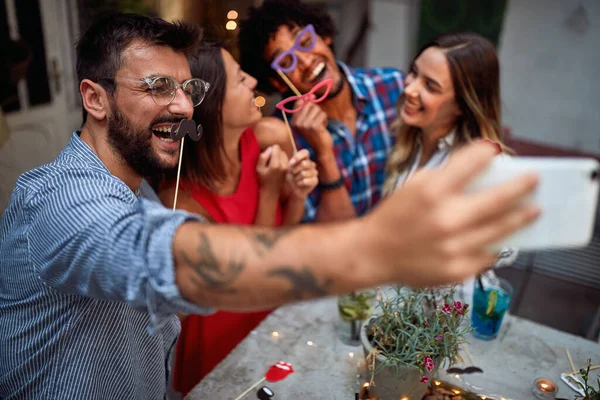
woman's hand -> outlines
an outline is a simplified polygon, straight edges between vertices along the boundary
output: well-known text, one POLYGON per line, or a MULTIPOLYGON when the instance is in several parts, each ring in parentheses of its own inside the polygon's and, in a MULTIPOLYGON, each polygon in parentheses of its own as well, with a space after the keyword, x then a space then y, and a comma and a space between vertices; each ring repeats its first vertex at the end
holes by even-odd
POLYGON ((285 180, 286 173, 288 170, 289 161, 285 152, 277 145, 272 145, 262 152, 259 158, 256 169, 258 176, 260 188, 261 192, 270 194, 279 197, 285 180))
POLYGON ((290 195, 302 199, 306 199, 307 197, 318 184, 318 172, 315 163, 309 159, 309 153, 305 148, 299 151, 290 159, 288 171, 286 175, 286 183, 290 191, 290 195))

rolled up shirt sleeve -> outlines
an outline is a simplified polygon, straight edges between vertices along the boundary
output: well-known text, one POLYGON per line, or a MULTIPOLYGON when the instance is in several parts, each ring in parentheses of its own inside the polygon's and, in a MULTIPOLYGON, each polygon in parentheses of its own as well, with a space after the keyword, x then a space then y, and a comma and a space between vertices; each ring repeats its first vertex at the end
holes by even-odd
POLYGON ((27 236, 31 263, 44 284, 56 291, 110 301, 121 301, 140 311, 150 313, 151 329, 160 329, 163 323, 175 313, 206 314, 215 310, 197 306, 182 298, 175 281, 173 253, 173 242, 176 230, 182 223, 192 220, 202 220, 198 216, 182 211, 172 211, 155 202, 136 198, 124 184, 113 177, 107 179, 106 174, 85 170, 70 170, 49 182, 45 189, 28 201, 28 214, 31 221, 27 236))

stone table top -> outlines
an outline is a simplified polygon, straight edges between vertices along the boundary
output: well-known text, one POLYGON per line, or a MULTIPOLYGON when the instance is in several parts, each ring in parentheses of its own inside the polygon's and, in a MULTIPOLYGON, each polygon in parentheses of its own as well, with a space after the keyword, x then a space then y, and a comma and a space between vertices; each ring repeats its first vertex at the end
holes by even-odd
MULTIPOLYGON (((286 379, 275 383, 265 382, 248 394, 243 399, 256 399, 256 390, 265 384, 275 393, 274 399, 307 399, 352 400, 362 385, 368 378, 365 372, 362 347, 345 345, 340 339, 337 329, 339 321, 336 298, 332 297, 315 301, 303 302, 280 307, 272 313, 253 331, 208 375, 187 395, 186 400, 215 399, 232 400, 264 376, 269 367, 278 361, 284 361, 292 364, 295 372, 286 379)), ((600 359, 600 344, 511 315, 506 315, 498 338, 492 341, 482 341, 470 336, 468 346, 477 365, 484 370, 483 374, 464 375, 459 379, 442 374, 439 378, 488 396, 516 400, 534 399, 531 389, 535 378, 542 377, 553 381, 560 387, 556 397, 574 399, 577 394, 560 379, 560 374, 571 370, 564 348, 569 350, 576 367, 583 366, 589 357, 597 364, 600 359)))

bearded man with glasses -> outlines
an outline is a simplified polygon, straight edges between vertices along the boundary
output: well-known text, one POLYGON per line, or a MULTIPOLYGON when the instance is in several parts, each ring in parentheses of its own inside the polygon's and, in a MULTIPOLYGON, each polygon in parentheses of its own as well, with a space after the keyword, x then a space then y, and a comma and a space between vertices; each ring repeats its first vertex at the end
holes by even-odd
POLYGON ((198 214, 164 208, 143 182, 143 177, 177 167, 180 146, 167 135, 170 125, 192 117, 194 105, 199 104, 208 86, 192 78, 186 56, 196 55, 201 36, 197 27, 129 14, 106 17, 92 26, 80 39, 77 46, 77 70, 85 120, 80 132, 74 132, 68 145, 54 161, 21 175, 0 222, 0 399, 166 399, 170 358, 181 327, 175 313, 200 314, 221 310, 255 310, 272 308, 289 302, 339 294, 391 282, 403 282, 416 286, 459 281, 484 269, 495 256, 486 252, 487 246, 536 218, 537 210, 529 206, 514 206, 535 187, 535 177, 521 178, 484 193, 465 195, 462 188, 493 159, 494 148, 476 144, 457 154, 444 170, 420 173, 366 217, 343 223, 278 230, 270 228, 207 225, 198 214))
MULTIPOLYGON (((180 84, 173 76, 151 76, 139 78, 118 75, 112 78, 103 77, 97 80, 106 91, 111 117, 107 119, 107 135, 108 143, 135 172, 144 177, 152 176, 160 172, 174 167, 172 155, 179 155, 179 141, 172 140, 170 136, 171 125, 179 123, 185 116, 184 112, 200 104, 210 86, 208 82, 195 78, 188 79, 180 84), (135 108, 145 117, 149 115, 153 116, 151 122, 145 126, 136 126, 117 105, 116 98, 120 89, 128 96, 124 96, 134 101, 135 108), (146 113, 141 106, 148 104, 148 111, 155 109, 160 113, 146 113), (168 159, 162 158, 161 153, 168 155, 168 159), (148 103, 149 98, 155 104, 148 103)), ((124 52, 126 57, 128 52, 135 52, 135 47, 124 52)), ((86 83, 85 88, 94 82, 86 83)), ((87 116, 84 110, 84 121, 87 116)), ((84 141, 86 136, 84 131, 83 137, 84 141)))

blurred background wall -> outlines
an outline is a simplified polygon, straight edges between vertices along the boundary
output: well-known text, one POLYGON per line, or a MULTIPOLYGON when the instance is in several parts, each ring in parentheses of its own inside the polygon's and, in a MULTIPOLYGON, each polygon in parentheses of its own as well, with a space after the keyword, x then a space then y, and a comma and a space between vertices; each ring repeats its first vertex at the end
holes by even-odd
MULTIPOLYGON (((405 70, 421 44, 439 33, 454 31, 475 31, 487 37, 497 45, 501 62, 503 113, 507 131, 516 142, 516 149, 528 152, 540 152, 600 154, 600 112, 600 81, 595 73, 600 60, 597 41, 600 37, 600 2, 596 0, 431 0, 304 0, 327 9, 340 31, 335 40, 337 58, 355 67, 393 66, 405 70)), ((0 0, 0 44, 4 50, 1 54, 5 80, 0 87, 2 114, 0 121, 0 210, 3 210, 18 174, 54 158, 67 141, 71 131, 79 127, 81 110, 74 64, 74 47, 77 37, 99 16, 116 11, 122 11, 157 15, 169 20, 181 19, 202 25, 226 38, 233 55, 237 56, 235 45, 238 21, 244 17, 249 6, 261 4, 261 0, 0 0)))

